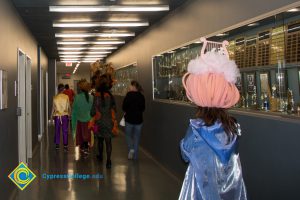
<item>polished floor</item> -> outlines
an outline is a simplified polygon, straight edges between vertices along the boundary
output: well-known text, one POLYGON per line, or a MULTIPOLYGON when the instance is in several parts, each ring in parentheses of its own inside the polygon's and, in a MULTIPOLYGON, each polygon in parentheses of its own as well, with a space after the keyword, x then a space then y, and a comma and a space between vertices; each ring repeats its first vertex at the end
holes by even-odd
POLYGON ((104 162, 99 162, 96 158, 96 153, 95 149, 86 157, 82 156, 78 148, 74 148, 72 137, 69 134, 69 150, 67 153, 62 150, 56 151, 53 143, 53 127, 49 127, 49 134, 44 137, 42 143, 34 153, 30 168, 37 176, 35 180, 23 191, 18 190, 17 194, 15 199, 22 200, 86 200, 94 199, 113 200, 173 200, 178 199, 181 183, 169 174, 155 162, 151 159, 141 150, 138 161, 128 160, 125 139, 123 134, 113 139, 112 168, 107 170, 104 162), (81 179, 71 179, 49 180, 44 179, 45 173, 50 174, 100 174, 100 178, 83 180, 81 179))

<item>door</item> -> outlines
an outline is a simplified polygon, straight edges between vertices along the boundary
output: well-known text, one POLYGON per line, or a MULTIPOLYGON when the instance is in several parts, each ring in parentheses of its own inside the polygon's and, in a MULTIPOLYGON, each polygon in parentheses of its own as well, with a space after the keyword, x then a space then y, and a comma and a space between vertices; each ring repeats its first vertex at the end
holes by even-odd
POLYGON ((39 127, 40 132, 38 137, 40 141, 43 136, 44 132, 44 123, 45 117, 44 119, 45 114, 44 101, 45 100, 44 95, 44 71, 42 67, 43 66, 40 66, 39 75, 40 92, 39 102, 40 110, 39 117, 40 121, 39 125, 40 129, 39 127))
POLYGON ((32 158, 32 103, 31 98, 32 92, 31 73, 31 58, 27 56, 26 57, 26 98, 26 138, 27 154, 27 158, 32 158))
POLYGON ((18 146, 19 158, 19 162, 22 162, 27 163, 27 158, 26 137, 26 58, 25 53, 18 49, 18 108, 17 112, 18 118, 18 146))

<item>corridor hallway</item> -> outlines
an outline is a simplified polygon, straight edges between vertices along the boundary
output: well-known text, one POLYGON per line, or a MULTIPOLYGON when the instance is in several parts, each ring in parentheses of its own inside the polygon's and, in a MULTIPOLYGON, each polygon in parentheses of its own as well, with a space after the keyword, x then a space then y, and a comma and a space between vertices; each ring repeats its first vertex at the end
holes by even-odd
POLYGON ((62 147, 56 152, 53 140, 54 138, 54 128, 51 124, 49 127, 49 134, 44 136, 42 141, 34 153, 32 161, 28 166, 36 175, 36 179, 23 191, 18 189, 17 194, 15 199, 22 200, 88 200, 92 199, 117 200, 169 200, 178 199, 181 183, 169 174, 151 159, 140 149, 139 161, 127 160, 127 149, 124 135, 122 134, 113 139, 112 168, 107 170, 105 166, 105 161, 99 162, 96 157, 96 145, 86 159, 79 152, 78 146, 75 150, 73 140, 71 134, 69 134, 69 152, 64 152, 62 147), (103 174, 103 179, 89 179, 85 180, 75 179, 46 180, 41 177, 44 173, 51 174, 103 174))

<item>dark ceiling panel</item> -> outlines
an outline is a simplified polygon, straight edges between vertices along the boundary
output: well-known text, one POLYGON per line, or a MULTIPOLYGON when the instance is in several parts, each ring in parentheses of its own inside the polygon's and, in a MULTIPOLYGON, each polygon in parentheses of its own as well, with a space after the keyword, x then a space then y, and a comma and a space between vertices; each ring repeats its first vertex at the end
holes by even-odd
MULTIPOLYGON (((40 46, 42 47, 49 58, 54 58, 59 59, 57 49, 55 33, 70 32, 90 32, 94 33, 108 31, 120 30, 134 32, 136 37, 149 27, 142 27, 110 28, 101 27, 85 28, 53 28, 53 22, 58 22, 71 20, 90 21, 100 22, 107 21, 129 21, 136 20, 149 22, 151 26, 169 13, 167 12, 142 12, 128 13, 106 12, 98 13, 100 12, 92 13, 49 13, 49 5, 126 5, 149 4, 155 4, 170 5, 170 11, 175 9, 185 2, 187 0, 12 0, 15 6, 23 20, 37 40, 40 46)), ((125 39, 126 43, 130 42, 135 37, 121 38, 121 40, 125 39)), ((85 40, 96 39, 94 38, 89 38, 85 40)), ((119 45, 120 48, 123 45, 119 45)))

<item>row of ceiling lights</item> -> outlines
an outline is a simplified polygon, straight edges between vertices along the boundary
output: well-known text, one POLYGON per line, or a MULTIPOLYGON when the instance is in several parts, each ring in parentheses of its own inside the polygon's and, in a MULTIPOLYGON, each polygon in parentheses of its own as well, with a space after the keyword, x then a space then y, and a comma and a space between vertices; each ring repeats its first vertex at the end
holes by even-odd
MULTIPOLYGON (((59 52, 60 60, 66 62, 75 62, 79 61, 86 62, 93 62, 97 60, 101 59, 107 56, 112 51, 106 51, 109 50, 117 49, 119 44, 123 44, 126 42, 124 40, 116 39, 111 39, 114 38, 131 37, 135 36, 135 32, 131 32, 117 31, 114 30, 110 32, 94 33, 83 33, 73 32, 63 33, 65 32, 55 34, 55 38, 64 38, 61 40, 57 41, 58 48, 59 52), (67 41, 64 39, 89 38, 108 38, 110 39, 103 39, 95 41, 74 41, 67 41), (90 45, 87 47, 82 46, 77 47, 80 45, 90 45), (96 51, 90 51, 92 50, 98 50, 96 51), (96 45, 98 46, 91 46, 96 45)), ((170 10, 168 5, 119 5, 117 6, 50 6, 49 9, 50 12, 97 12, 143 12, 166 11, 170 10)), ((100 27, 112 27, 116 28, 123 27, 134 27, 149 26, 149 23, 144 21, 121 21, 89 22, 75 21, 70 21, 66 22, 54 22, 52 27, 65 28, 77 28, 100 27)))

